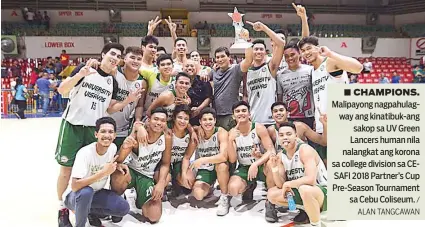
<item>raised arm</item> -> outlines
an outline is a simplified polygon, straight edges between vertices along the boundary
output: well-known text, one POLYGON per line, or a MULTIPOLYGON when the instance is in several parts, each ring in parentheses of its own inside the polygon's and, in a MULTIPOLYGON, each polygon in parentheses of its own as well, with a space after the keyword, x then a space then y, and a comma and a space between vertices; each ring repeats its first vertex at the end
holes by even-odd
POLYGON ((295 3, 292 3, 292 5, 296 11, 298 16, 301 18, 302 28, 302 37, 306 37, 309 36, 310 33, 309 32, 308 17, 307 16, 305 7, 304 7, 301 5, 295 5, 295 3))
POLYGON ((245 49, 245 59, 240 62, 240 67, 242 72, 244 73, 248 72, 249 67, 250 68, 254 58, 253 57, 253 50, 252 46, 250 47, 245 49))
POLYGON ((340 70, 342 70, 356 74, 357 74, 361 73, 363 69, 363 65, 357 60, 351 57, 344 56, 332 51, 327 47, 326 46, 322 46, 321 48, 320 46, 320 53, 324 56, 329 57, 327 67, 328 72, 332 72, 340 70))
POLYGON ((82 81, 84 77, 97 73, 93 70, 89 70, 93 67, 97 67, 100 63, 95 59, 91 59, 87 61, 87 64, 82 64, 75 68, 69 77, 67 78, 62 82, 57 90, 62 95, 69 93, 72 88, 73 88, 82 81))
POLYGON ((168 100, 173 99, 173 95, 170 90, 165 92, 160 94, 157 99, 155 99, 146 111, 146 115, 149 116, 150 116, 151 111, 158 107, 160 107, 165 106, 168 100))
POLYGON ((158 25, 163 21, 159 19, 159 16, 157 16, 154 20, 150 20, 148 24, 148 30, 147 35, 154 35, 154 31, 158 25))
POLYGON ((142 90, 144 90, 144 92, 142 92, 140 97, 137 103, 135 110, 135 122, 140 121, 142 120, 144 104, 146 99, 146 95, 148 90, 148 85, 147 81, 143 79, 141 83, 142 90))
MULTIPOLYGON (((169 15, 168 20, 166 18, 165 20, 170 30, 171 35, 173 44, 174 45, 176 38, 177 40, 176 28, 177 30, 177 26, 174 22, 173 24, 171 17, 169 15)), ((174 60, 174 57, 173 58, 174 60)))

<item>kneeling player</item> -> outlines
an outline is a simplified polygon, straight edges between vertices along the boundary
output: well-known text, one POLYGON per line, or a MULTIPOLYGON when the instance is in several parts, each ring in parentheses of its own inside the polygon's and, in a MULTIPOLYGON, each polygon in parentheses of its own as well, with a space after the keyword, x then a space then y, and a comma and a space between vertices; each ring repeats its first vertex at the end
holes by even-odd
POLYGON ((224 216, 229 212, 230 204, 230 196, 228 195, 229 167, 227 163, 227 156, 228 132, 224 129, 220 127, 215 127, 216 121, 216 113, 214 109, 207 107, 202 110, 200 114, 200 126, 198 129, 198 133, 203 134, 200 140, 196 151, 199 158, 192 163, 191 169, 195 168, 198 170, 192 193, 197 200, 201 200, 209 194, 212 186, 213 186, 217 179, 220 186, 221 193, 217 214, 219 216, 224 216))
POLYGON ((171 155, 172 138, 170 134, 164 134, 167 120, 167 111, 161 107, 153 110, 149 119, 149 124, 147 125, 148 145, 138 144, 133 134, 126 138, 121 148, 117 162, 122 163, 130 154, 130 160, 128 164, 130 174, 123 175, 116 171, 112 176, 111 183, 112 189, 119 194, 123 194, 126 189, 135 188, 137 196, 136 201, 136 207, 142 210, 144 216, 152 223, 158 222, 162 213, 162 196, 167 183, 167 178, 169 170, 171 155), (159 162, 160 164, 159 178, 154 181, 154 171, 159 162))
POLYGON ((192 189, 193 185, 195 181, 195 177, 193 171, 189 168, 190 164, 190 160, 196 148, 197 144, 193 142, 190 144, 191 138, 190 134, 188 130, 191 109, 188 105, 176 105, 173 115, 173 124, 172 128, 173 136, 171 162, 171 179, 175 195, 179 194, 181 186, 187 189, 192 189))
POLYGON ((249 104, 244 101, 240 101, 233 106, 233 115, 237 123, 236 127, 232 128, 229 134, 229 148, 228 150, 229 162, 234 163, 238 161, 239 165, 229 182, 229 191, 230 195, 235 196, 244 193, 243 200, 252 200, 253 196, 253 192, 257 184, 257 180, 265 181, 265 177, 263 173, 263 164, 268 160, 270 155, 275 153, 275 149, 264 125, 250 121, 250 115, 249 104), (260 144, 268 151, 259 158, 260 154, 256 154, 256 152, 260 153, 260 144))
MULTIPOLYGON (((271 158, 271 165, 274 180, 277 186, 270 189, 267 194, 267 199, 273 204, 287 206, 287 192, 291 193, 294 197, 295 203, 299 205, 303 205, 312 226, 321 226, 320 219, 320 213, 327 210, 327 171, 323 162, 315 150, 307 144, 298 141, 296 127, 293 123, 288 122, 280 125, 278 133, 280 143, 286 152, 279 153, 278 156, 271 158)), ((275 220, 277 220, 277 215, 275 211, 275 220)))

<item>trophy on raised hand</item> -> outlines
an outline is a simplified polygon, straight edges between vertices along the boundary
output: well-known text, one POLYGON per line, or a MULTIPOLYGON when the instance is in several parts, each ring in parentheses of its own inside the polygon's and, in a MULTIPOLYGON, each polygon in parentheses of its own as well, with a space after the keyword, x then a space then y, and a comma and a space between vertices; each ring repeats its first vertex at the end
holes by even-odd
POLYGON ((238 12, 236 6, 233 13, 228 13, 228 15, 232 18, 233 22, 233 25, 235 29, 235 39, 234 43, 231 47, 231 49, 245 49, 251 46, 252 44, 247 41, 249 38, 249 34, 248 30, 243 27, 244 24, 241 17, 245 15, 238 12))

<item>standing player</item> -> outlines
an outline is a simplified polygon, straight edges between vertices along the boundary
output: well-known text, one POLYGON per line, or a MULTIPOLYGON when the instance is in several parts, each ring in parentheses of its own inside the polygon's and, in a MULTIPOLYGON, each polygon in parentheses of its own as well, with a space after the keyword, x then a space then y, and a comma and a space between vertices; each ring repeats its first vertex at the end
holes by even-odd
POLYGON ((284 49, 284 54, 286 61, 288 64, 288 68, 284 69, 277 77, 277 94, 278 98, 277 101, 283 101, 289 108, 289 119, 303 122, 313 129, 314 117, 314 104, 311 80, 311 75, 313 70, 312 66, 301 64, 299 50, 296 42, 292 41, 286 45, 284 49))
MULTIPOLYGON (((143 89, 147 90, 147 82, 142 79, 139 74, 139 69, 142 63, 142 49, 138 47, 127 47, 125 52, 124 63, 125 64, 123 68, 118 67, 117 73, 115 77, 119 87, 117 95, 117 100, 122 101, 126 99, 130 93, 134 92, 134 91, 143 89)), ((123 142, 128 135, 131 129, 132 119, 134 117, 134 113, 138 99, 137 101, 132 102, 119 111, 110 115, 117 122, 117 137, 114 142, 119 149, 123 142)), ((143 95, 139 98, 143 99, 146 92, 143 92, 143 95)))
MULTIPOLYGON (((312 73, 312 85, 315 108, 315 123, 316 121, 315 130, 319 133, 323 133, 323 126, 319 120, 320 115, 319 110, 326 113, 327 107, 327 85, 331 83, 339 83, 346 84, 350 83, 346 72, 350 72, 354 74, 360 74, 364 66, 359 62, 356 59, 338 54, 332 51, 327 46, 319 46, 318 38, 313 36, 309 36, 301 39, 301 41, 297 44, 301 51, 303 58, 313 65, 314 69, 312 73)), ((318 151, 326 166, 327 164, 327 148, 319 145, 315 145, 315 149, 318 151)))
MULTIPOLYGON (((291 123, 283 123, 279 129, 279 140, 286 152, 279 153, 277 156, 271 158, 271 164, 273 178, 276 183, 276 187, 270 188, 267 193, 267 199, 273 204, 287 206, 287 193, 291 193, 294 197, 295 203, 299 205, 303 205, 306 212, 309 218, 311 226, 317 227, 321 227, 320 217, 320 213, 327 210, 327 170, 322 160, 313 148, 307 144, 300 143, 297 137, 296 126, 291 123)), ((273 220, 277 220, 277 215, 275 211, 273 220)))
MULTIPOLYGON (((167 113, 164 108, 157 108, 152 111, 147 127, 148 141, 148 146, 137 143, 134 133, 126 138, 119 152, 119 156, 116 162, 121 163, 129 156, 130 160, 128 164, 130 174, 123 175, 117 171, 112 175, 111 184, 112 189, 120 195, 122 195, 126 189, 135 188, 137 196, 136 199, 136 207, 142 210, 143 215, 152 223, 158 222, 162 214, 162 198, 164 190, 167 184, 167 177, 169 173, 172 144, 172 135, 163 132, 166 128, 167 113), (154 180, 155 169, 159 163, 160 167, 158 178, 154 180)), ((136 127, 134 131, 139 127, 145 127, 141 125, 136 127)))
POLYGON ((265 61, 266 47, 264 40, 258 39, 253 42, 253 60, 253 67, 250 68, 247 73, 247 79, 246 86, 249 104, 251 107, 251 111, 252 121, 268 126, 274 123, 271 112, 268 111, 270 106, 275 102, 276 90, 276 78, 279 65, 282 59, 284 42, 279 36, 261 22, 256 22, 254 23, 247 21, 248 24, 252 25, 255 31, 263 31, 274 41, 273 55, 272 59, 268 62, 265 61))
POLYGON ((121 109, 138 98, 140 94, 132 93, 122 102, 116 102, 117 96, 118 86, 113 76, 119 63, 124 48, 121 44, 113 43, 107 43, 101 51, 102 60, 97 70, 90 67, 98 65, 97 61, 92 59, 88 61, 86 65, 81 65, 75 69, 71 75, 66 80, 62 82, 57 91, 61 94, 67 94, 69 91, 69 103, 62 117, 57 147, 55 156, 57 161, 61 166, 57 184, 57 194, 60 201, 59 218, 58 217, 59 226, 69 227, 69 211, 63 206, 62 195, 66 188, 70 177, 73 164, 78 150, 97 140, 94 136, 96 120, 121 109))
POLYGON ((253 192, 257 184, 256 180, 265 181, 265 177, 263 173, 263 166, 272 154, 274 155, 276 151, 264 125, 251 121, 250 118, 249 104, 244 101, 240 101, 233 106, 233 114, 237 123, 236 127, 232 128, 229 133, 229 141, 228 158, 230 163, 234 163, 238 161, 239 165, 230 179, 229 184, 229 191, 230 195, 235 197, 243 193, 243 200, 252 200, 253 196, 253 192), (257 157, 261 154, 257 154, 254 152, 260 152, 260 146, 266 150, 267 152, 259 158, 257 157))
POLYGON ((172 88, 172 79, 171 77, 173 65, 173 61, 169 55, 160 55, 157 60, 157 65, 159 70, 158 74, 153 72, 149 70, 142 70, 142 74, 143 78, 147 81, 148 85, 148 89, 145 100, 140 99, 137 107, 136 108, 136 112, 135 121, 141 121, 143 116, 146 116, 146 111, 149 107, 161 93, 168 90, 172 88))
MULTIPOLYGON (((123 164, 117 164, 116 159, 117 147, 113 142, 116 135, 115 131, 116 129, 115 121, 109 117, 104 117, 96 120, 95 136, 98 142, 94 142, 80 149, 77 153, 72 171, 71 178, 68 187, 63 195, 64 204, 71 210, 75 211, 76 227, 84 227, 90 212, 92 216, 101 215, 111 215, 119 217, 123 217, 128 213, 130 208, 128 202, 123 198, 105 187, 111 174, 117 170, 121 175, 129 168, 123 164)), ((89 218, 91 224, 101 227, 101 221, 97 218, 95 222, 89 218)))
POLYGON ((174 74, 183 71, 183 68, 186 63, 187 59, 187 41, 183 38, 180 37, 176 39, 174 44, 174 48, 176 52, 176 57, 174 60, 175 64, 174 65, 174 74))
POLYGON ((157 47, 159 43, 158 39, 155 36, 151 35, 147 35, 142 39, 141 43, 143 56, 142 65, 140 68, 140 72, 141 74, 143 70, 149 70, 155 73, 158 73, 158 70, 157 65, 154 64, 156 56, 157 48, 157 47))
POLYGON ((183 72, 179 72, 176 77, 175 88, 164 92, 160 94, 158 98, 151 104, 147 110, 147 113, 154 109, 158 107, 164 107, 168 112, 168 121, 172 120, 174 109, 177 104, 183 104, 190 105, 190 100, 187 94, 188 90, 191 85, 191 79, 188 74, 183 72))
POLYGON ((203 66, 201 63, 201 59, 200 55, 198 51, 193 51, 188 55, 190 55, 190 59, 197 63, 197 70, 199 75, 204 76, 202 75, 207 75, 211 72, 211 68, 208 66, 203 66))
POLYGON ((207 107, 202 110, 200 114, 200 126, 198 129, 198 133, 202 133, 205 135, 203 140, 200 140, 196 151, 199 158, 193 162, 190 168, 197 170, 196 180, 193 187, 192 193, 196 200, 202 200, 209 194, 217 179, 221 190, 221 195, 218 203, 217 216, 224 216, 229 212, 230 206, 230 201, 231 197, 228 193, 229 171, 229 167, 226 162, 227 160, 228 138, 228 132, 224 129, 220 127, 215 127, 216 119, 216 113, 214 109, 207 107))

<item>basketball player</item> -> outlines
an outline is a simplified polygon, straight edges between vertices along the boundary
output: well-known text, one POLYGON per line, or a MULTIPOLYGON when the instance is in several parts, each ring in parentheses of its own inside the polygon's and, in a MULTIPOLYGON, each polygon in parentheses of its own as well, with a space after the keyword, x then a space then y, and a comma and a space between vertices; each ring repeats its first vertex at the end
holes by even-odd
POLYGON ((201 59, 200 55, 198 51, 193 51, 188 55, 190 55, 190 59, 197 63, 198 73, 200 76, 207 75, 211 72, 211 68, 208 66, 203 66, 201 63, 201 59))
POLYGON ((269 158, 272 153, 276 153, 272 142, 264 125, 251 121, 250 116, 249 104, 244 101, 240 101, 233 106, 233 114, 237 123, 236 127, 232 128, 229 133, 229 141, 228 158, 230 163, 234 163, 238 161, 239 165, 231 177, 228 186, 230 195, 235 197, 243 193, 243 200, 252 200, 253 196, 253 192, 257 185, 257 180, 264 181, 265 183, 265 177, 263 173, 263 166, 269 158), (259 158, 255 152, 260 152, 260 146, 266 150, 267 152, 259 158))
POLYGON ((157 49, 156 56, 154 60, 155 63, 157 59, 160 55, 164 54, 167 54, 166 49, 164 47, 160 46, 158 46, 157 49))
POLYGON ((199 158, 194 161, 189 168, 197 170, 196 180, 193 186, 192 194, 196 200, 202 200, 209 194, 217 179, 220 186, 221 194, 218 204, 217 215, 222 216, 228 214, 230 207, 230 201, 231 197, 228 193, 229 171, 229 167, 226 162, 228 160, 227 156, 228 142, 228 132, 224 129, 220 127, 215 127, 216 119, 216 113, 214 109, 207 107, 202 110, 200 114, 200 126, 198 129, 198 133, 204 133, 203 140, 199 141, 196 151, 199 158))
POLYGON ((174 60, 175 64, 174 65, 174 70, 173 68, 174 73, 173 75, 179 72, 183 72, 183 68, 187 60, 187 41, 183 38, 180 37, 176 39, 174 43, 174 48, 176 52, 176 57, 174 60))
POLYGON ((273 58, 268 62, 265 61, 266 47, 264 40, 258 39, 253 42, 253 67, 250 68, 247 73, 247 79, 246 86, 249 105, 251 106, 251 116, 253 121, 264 125, 267 127, 274 123, 271 112, 269 111, 269 107, 275 102, 276 88, 276 81, 277 71, 283 55, 283 47, 285 42, 274 32, 261 22, 257 22, 253 23, 248 21, 246 23, 252 25, 255 31, 264 31, 273 41, 275 46, 273 49, 273 58))
MULTIPOLYGON (((121 164, 129 155, 130 159, 128 165, 130 174, 124 175, 117 171, 112 175, 111 184, 111 189, 121 196, 126 189, 135 188, 137 196, 136 201, 136 207, 142 210, 143 215, 152 223, 158 222, 162 214, 162 198, 164 190, 167 184, 167 177, 169 172, 171 156, 172 142, 172 138, 171 134, 165 133, 167 116, 167 111, 161 107, 153 110, 149 118, 149 123, 147 126, 148 142, 147 146, 140 144, 136 141, 134 133, 126 138, 119 152, 119 156, 116 161, 121 164), (160 162, 160 167, 158 179, 154 179, 154 175, 155 169, 160 162)), ((141 125, 139 127, 145 127, 141 125)))
POLYGON ((168 121, 172 121, 174 109, 177 104, 183 104, 190 105, 190 99, 187 94, 188 90, 191 85, 191 79, 189 75, 184 72, 179 72, 176 77, 175 88, 167 91, 162 92, 155 101, 151 104, 147 110, 147 113, 150 113, 150 111, 158 107, 164 107, 168 112, 168 121))
MULTIPOLYGON (((324 115, 320 119, 324 127, 323 135, 314 131, 306 124, 302 122, 296 121, 288 121, 288 114, 286 106, 283 102, 278 101, 271 106, 274 121, 275 120, 276 124, 268 127, 268 132, 270 137, 274 143, 277 153, 284 152, 284 149, 279 141, 278 134, 278 130, 281 124, 292 123, 295 125, 297 133, 297 137, 300 142, 310 141, 323 146, 327 146, 327 126, 326 115, 322 114, 324 115)), ((272 171, 270 167, 271 165, 269 160, 266 165, 264 169, 264 173, 266 177, 266 181, 268 188, 276 186, 273 176, 272 171)), ((265 208, 265 217, 267 221, 272 222, 276 221, 274 217, 275 210, 275 206, 268 201, 266 201, 265 208)), ((304 222, 308 217, 303 210, 300 210, 300 214, 296 216, 295 221, 298 222, 304 222)))
MULTIPOLYGON (((315 130, 319 133, 323 133, 323 126, 319 120, 320 115, 319 110, 326 114, 327 106, 327 85, 330 83, 334 83, 349 84, 349 79, 346 72, 357 74, 361 73, 363 66, 360 62, 353 58, 341 55, 334 52, 325 46, 319 46, 318 38, 313 36, 309 36, 301 39, 301 41, 297 44, 301 51, 303 58, 309 62, 314 67, 314 71, 312 73, 312 86, 315 108, 315 130)), ((327 164, 327 148, 319 145, 314 145, 315 149, 318 151, 326 166, 327 164)))
POLYGON ((159 43, 158 39, 155 36, 151 35, 147 35, 142 39, 141 43, 143 54, 142 66, 140 68, 140 72, 142 75, 143 70, 149 70, 155 73, 158 73, 158 70, 157 65, 154 64, 155 59, 157 50, 157 47, 159 43))
POLYGON ((69 211, 63 206, 62 195, 66 188, 70 178, 72 168, 77 152, 83 147, 96 141, 94 134, 95 130, 96 120, 121 109, 125 106, 139 98, 138 91, 132 93, 122 102, 117 101, 118 86, 113 76, 119 63, 124 48, 121 44, 113 43, 109 43, 104 46, 101 52, 102 59, 99 66, 97 61, 93 59, 89 60, 86 65, 82 64, 75 69, 67 79, 62 82, 58 89, 59 94, 65 94, 69 93, 69 102, 67 107, 63 114, 55 157, 57 161, 61 166, 57 184, 57 192, 60 203, 58 223, 60 227, 68 227, 72 225, 69 222, 69 211), (92 66, 98 68, 96 71, 92 66))
POLYGON ((149 85, 148 88, 145 100, 139 100, 139 104, 136 108, 136 112, 135 121, 141 121, 142 117, 146 116, 146 111, 149 107, 161 93, 168 90, 172 88, 172 80, 171 76, 173 65, 173 61, 169 55, 160 55, 157 60, 157 65, 159 70, 158 74, 153 72, 149 70, 142 70, 142 75, 149 85))
POLYGON ((173 113, 173 122, 172 132, 173 136, 171 162, 171 180, 173 188, 173 191, 177 196, 180 192, 180 186, 185 188, 191 191, 192 188, 195 181, 195 177, 193 171, 189 168, 190 164, 190 160, 193 155, 197 145, 196 143, 190 143, 190 134, 188 129, 190 116, 190 109, 188 105, 177 105, 173 113))
MULTIPOLYGON (((286 152, 279 153, 277 156, 271 158, 271 165, 273 177, 277 187, 270 188, 267 193, 267 199, 273 204, 287 206, 287 193, 292 193, 296 204, 303 205, 306 212, 309 218, 311 226, 317 227, 321 227, 320 216, 321 211, 327 211, 327 170, 322 160, 313 148, 307 144, 300 142, 297 138, 296 126, 290 122, 280 125, 279 132, 279 140, 286 152)), ((275 211, 274 216, 277 221, 277 215, 275 211)))
MULTIPOLYGON (((142 63, 142 49, 139 47, 127 47, 125 52, 124 63, 125 64, 123 68, 119 67, 118 68, 115 78, 118 84, 119 90, 118 88, 117 100, 122 101, 126 99, 130 93, 136 90, 141 88, 147 91, 147 83, 139 74, 139 69, 142 63)), ((134 113, 138 100, 134 101, 136 102, 132 102, 119 111, 110 115, 117 122, 117 136, 114 142, 119 149, 125 139, 129 135, 129 131, 131 131, 132 125, 132 118, 134 117, 134 113)), ((145 97, 146 92, 142 92, 141 100, 145 97)))
POLYGON ((277 76, 277 101, 283 101, 289 108, 289 117, 291 121, 300 121, 306 123, 310 128, 314 128, 313 124, 314 122, 314 104, 311 80, 311 74, 313 70, 312 66, 301 64, 299 50, 296 42, 291 40, 284 48, 284 54, 288 67, 279 74, 277 76))
MULTIPOLYGON (((100 215, 112 215, 118 217, 123 217, 129 212, 130 208, 128 202, 123 198, 112 191, 105 188, 110 175, 117 170, 122 174, 129 168, 123 164, 117 164, 116 159, 117 147, 113 142, 116 135, 115 131, 116 129, 115 121, 110 117, 102 117, 96 121, 95 134, 97 141, 81 148, 78 152, 75 159, 74 166, 72 170, 71 179, 67 188, 63 195, 63 200, 66 207, 75 212, 76 223, 76 227, 84 227, 90 212, 93 216, 100 215)), ((90 221, 90 223, 100 227, 101 221, 96 218, 96 222, 90 221)))

